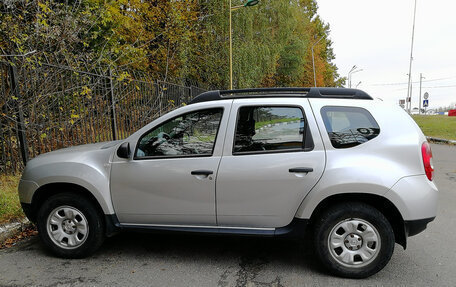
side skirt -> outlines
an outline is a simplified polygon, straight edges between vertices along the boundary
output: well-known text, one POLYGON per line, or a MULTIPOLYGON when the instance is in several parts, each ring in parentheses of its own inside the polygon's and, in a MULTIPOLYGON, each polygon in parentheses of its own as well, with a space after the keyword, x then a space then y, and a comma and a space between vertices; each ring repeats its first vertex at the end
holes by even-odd
POLYGON ((106 235, 109 237, 121 231, 149 232, 156 233, 185 233, 196 234, 229 235, 252 236, 256 236, 271 237, 275 236, 286 237, 303 237, 306 232, 305 231, 308 225, 309 220, 294 218, 291 223, 286 226, 278 228, 257 228, 235 227, 202 226, 161 225, 124 224, 120 224, 116 216, 114 215, 105 215, 106 229, 106 235))

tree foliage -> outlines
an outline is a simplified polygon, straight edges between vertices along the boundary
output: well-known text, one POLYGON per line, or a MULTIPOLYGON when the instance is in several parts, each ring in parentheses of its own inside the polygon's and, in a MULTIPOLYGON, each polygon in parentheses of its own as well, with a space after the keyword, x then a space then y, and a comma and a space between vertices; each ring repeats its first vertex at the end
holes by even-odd
MULTIPOLYGON (((43 61, 91 70, 99 65, 110 65, 119 68, 126 67, 145 71, 162 80, 172 79, 190 84, 198 83, 210 88, 227 88, 229 81, 229 39, 228 22, 229 4, 228 0, 177 0, 173 1, 155 0, 69 0, 62 1, 39 0, 5 0, 0 3, 0 48, 3 54, 22 54, 35 50, 34 54, 28 57, 29 61, 43 61)), ((314 48, 315 57, 316 81, 318 86, 341 86, 343 82, 333 62, 335 56, 329 38, 330 28, 318 15, 318 8, 315 0, 262 0, 258 6, 233 10, 233 57, 234 87, 239 88, 266 86, 314 86, 311 47, 319 38, 324 37, 314 48)), ((233 0, 233 5, 241 5, 243 0, 233 0)))

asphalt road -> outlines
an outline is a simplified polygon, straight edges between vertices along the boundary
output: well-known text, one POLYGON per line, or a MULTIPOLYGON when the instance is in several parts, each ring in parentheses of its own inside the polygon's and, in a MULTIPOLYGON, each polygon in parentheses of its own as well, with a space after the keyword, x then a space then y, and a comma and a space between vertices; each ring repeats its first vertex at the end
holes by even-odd
POLYGON ((409 239, 408 247, 405 251, 397 244, 391 261, 381 272, 367 279, 361 280, 342 279, 326 274, 316 262, 307 245, 284 240, 259 238, 242 238, 129 234, 121 234, 107 240, 100 251, 93 257, 81 260, 67 260, 55 258, 44 251, 37 238, 31 238, 12 248, 0 251, 0 286, 194 286, 392 286, 456 286, 456 225, 453 221, 456 217, 456 147, 441 145, 433 145, 434 161, 437 171, 435 179, 440 190, 440 205, 437 219, 429 225, 425 232, 409 239))

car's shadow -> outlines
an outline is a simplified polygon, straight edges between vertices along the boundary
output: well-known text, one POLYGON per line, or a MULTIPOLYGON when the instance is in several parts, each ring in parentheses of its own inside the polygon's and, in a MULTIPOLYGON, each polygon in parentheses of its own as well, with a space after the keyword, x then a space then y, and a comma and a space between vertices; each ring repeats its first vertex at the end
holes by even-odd
MULTIPOLYGON (((307 239, 298 240, 279 238, 228 236, 199 235, 183 233, 161 233, 157 234, 147 233, 124 232, 107 239, 99 250, 93 255, 81 260, 70 260, 57 258, 45 249, 38 237, 33 237, 4 252, 10 252, 25 251, 30 252, 41 262, 46 262, 45 256, 55 264, 60 264, 69 268, 75 268, 90 269, 94 266, 115 266, 113 270, 133 270, 150 272, 154 268, 161 270, 191 270, 195 272, 212 272, 219 273, 221 281, 233 280, 238 281, 242 279, 268 278, 268 282, 276 284, 283 278, 327 278, 332 275, 321 266, 316 257, 311 240, 307 239), (226 280, 225 276, 232 276, 226 280)), ((405 256, 404 251, 398 250, 401 254, 380 274, 373 275, 369 280, 383 280, 386 274, 397 273, 396 268, 403 270, 397 276, 417 272, 411 267, 410 256, 405 256), (399 266, 409 266, 405 270, 399 266)))
POLYGON ((198 235, 177 233, 167 234, 160 233, 156 234, 146 233, 124 232, 107 239, 100 250, 96 253, 94 257, 103 257, 113 255, 129 258, 142 257, 147 256, 165 258, 177 258, 184 261, 190 260, 203 261, 224 261, 231 262, 236 259, 240 265, 264 265, 271 262, 295 269, 305 268, 309 272, 326 273, 317 261, 313 251, 311 242, 307 239, 297 240, 289 239, 258 237, 228 236, 198 235))

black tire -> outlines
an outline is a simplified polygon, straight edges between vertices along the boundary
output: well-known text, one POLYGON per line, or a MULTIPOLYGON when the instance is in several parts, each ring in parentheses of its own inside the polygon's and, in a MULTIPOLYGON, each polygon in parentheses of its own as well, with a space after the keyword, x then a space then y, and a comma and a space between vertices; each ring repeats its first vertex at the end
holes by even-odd
POLYGON ((64 258, 84 258, 94 253, 102 244, 104 240, 104 222, 101 214, 91 201, 79 194, 71 193, 61 193, 52 196, 43 203, 38 212, 37 217, 37 225, 40 238, 47 249, 57 256, 64 258), (64 223, 60 224, 48 224, 48 219, 55 213, 65 214, 64 209, 72 211, 73 216, 73 220, 66 220, 70 227, 65 226, 65 228, 73 228, 66 239, 64 237, 59 244, 57 239, 51 235, 51 230, 55 229, 62 234, 65 235, 64 223), (68 243, 70 237, 76 237, 82 241, 72 246, 68 243), (78 227, 79 219, 83 222, 86 229, 78 227), (80 230, 86 230, 86 232, 80 232, 80 230))
POLYGON ((389 261, 394 250, 395 239, 393 230, 390 224, 383 214, 375 208, 367 204, 359 202, 348 202, 332 206, 320 214, 314 225, 314 244, 315 250, 320 261, 329 271, 338 276, 350 278, 366 278, 378 272, 384 268, 389 261), (371 247, 375 249, 374 255, 369 254, 372 258, 366 259, 362 258, 359 254, 364 250, 371 247), (376 234, 375 239, 364 239, 363 232, 366 234, 376 234), (333 239, 329 239, 331 234, 334 237, 340 236, 342 239, 340 243, 333 239), (341 227, 347 222, 346 226, 355 226, 357 230, 353 231, 353 227, 347 228, 341 227), (345 257, 345 262, 343 258, 347 253, 352 255, 351 259, 345 257), (367 227, 370 229, 369 233, 362 229, 367 227), (354 239, 359 240, 359 246, 355 243, 354 239), (336 244, 331 246, 330 241, 336 244), (335 247, 339 244, 342 247, 335 247))

